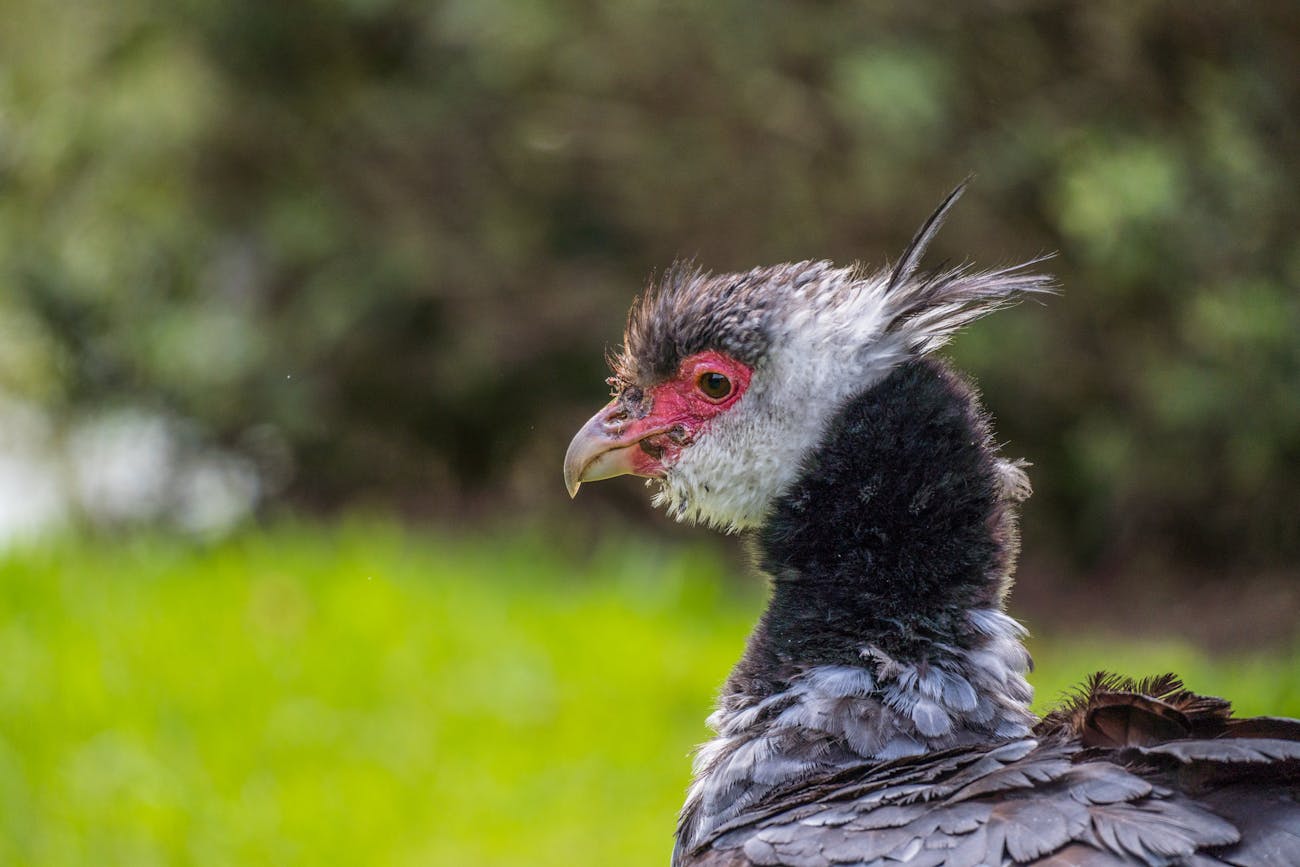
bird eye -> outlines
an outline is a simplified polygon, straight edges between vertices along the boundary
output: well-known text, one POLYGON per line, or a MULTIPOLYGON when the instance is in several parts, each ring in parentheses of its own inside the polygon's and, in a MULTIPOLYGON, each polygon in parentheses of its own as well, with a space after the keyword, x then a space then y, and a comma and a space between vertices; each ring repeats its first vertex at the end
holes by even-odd
POLYGON ((715 372, 707 372, 700 375, 697 381, 698 387, 703 394, 711 400, 718 401, 727 397, 732 391, 731 381, 723 374, 715 372))

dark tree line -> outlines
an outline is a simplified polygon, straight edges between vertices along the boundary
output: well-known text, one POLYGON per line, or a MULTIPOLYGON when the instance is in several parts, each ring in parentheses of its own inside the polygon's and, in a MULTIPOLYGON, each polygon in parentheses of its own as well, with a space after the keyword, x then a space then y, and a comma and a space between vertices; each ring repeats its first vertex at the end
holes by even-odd
POLYGON ((1238 568, 1293 566, 1300 555, 1300 275, 1295 54, 1300 41, 1296 4, 990 2, 969 5, 810 3, 399 2, 391 0, 57 4, 12 0, 4 25, 0 125, 0 261, 4 282, 0 389, 42 402, 62 418, 127 403, 194 420, 209 437, 258 460, 280 499, 317 508, 374 498, 411 508, 488 500, 501 509, 534 508, 561 496, 557 467, 569 429, 602 394, 600 355, 617 335, 628 300, 654 270, 687 256, 716 271, 794 258, 880 261, 896 252, 948 188, 972 171, 977 178, 932 255, 995 265, 1053 249, 1063 296, 983 322, 952 350, 980 380, 1013 451, 1035 462, 1031 527, 1083 568, 1149 555, 1238 568))

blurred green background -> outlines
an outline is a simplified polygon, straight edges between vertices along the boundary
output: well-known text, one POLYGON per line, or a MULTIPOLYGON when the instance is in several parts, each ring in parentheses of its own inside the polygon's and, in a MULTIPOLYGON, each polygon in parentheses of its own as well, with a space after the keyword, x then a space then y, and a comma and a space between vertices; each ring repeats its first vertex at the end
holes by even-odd
POLYGON ((707 706, 763 597, 737 546, 667 524, 632 482, 594 486, 569 505, 559 479, 570 433, 605 399, 603 353, 617 342, 627 304, 653 272, 684 256, 719 271, 806 257, 883 263, 961 177, 977 175, 930 257, 997 265, 1052 251, 1063 295, 989 318, 958 340, 950 355, 981 382, 1009 454, 1034 462, 1016 610, 1034 628, 1040 702, 1099 665, 1138 673, 1176 667, 1198 690, 1228 693, 1245 711, 1300 714, 1300 201, 1299 7, 1293 3, 878 3, 253 0, 0 0, 0 661, 0 861, 39 864, 661 864, 707 706))

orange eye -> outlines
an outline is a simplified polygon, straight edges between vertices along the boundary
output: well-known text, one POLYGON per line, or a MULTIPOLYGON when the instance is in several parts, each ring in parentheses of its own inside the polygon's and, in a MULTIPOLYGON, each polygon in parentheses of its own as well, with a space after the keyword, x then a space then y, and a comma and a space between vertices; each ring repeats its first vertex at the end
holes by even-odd
POLYGON ((724 375, 717 372, 705 372, 698 377, 697 384, 699 390, 710 400, 719 401, 726 398, 732 392, 732 382, 724 375))

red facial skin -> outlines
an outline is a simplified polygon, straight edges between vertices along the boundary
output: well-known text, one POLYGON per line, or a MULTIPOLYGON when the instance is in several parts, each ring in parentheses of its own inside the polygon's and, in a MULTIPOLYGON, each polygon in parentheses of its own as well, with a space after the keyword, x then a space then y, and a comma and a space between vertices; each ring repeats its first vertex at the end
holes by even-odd
POLYGON ((749 367, 719 352, 710 350, 690 356, 682 361, 676 376, 649 389, 644 400, 649 400, 650 412, 642 418, 629 420, 628 437, 634 437, 640 446, 631 457, 635 476, 662 477, 666 465, 674 463, 684 447, 690 444, 710 420, 731 408, 741 398, 748 387, 752 373, 749 367), (731 391, 721 399, 712 399, 700 388, 700 378, 706 373, 721 373, 731 382, 731 391))
POLYGON ((582 482, 628 474, 658 478, 676 461, 682 449, 694 440, 710 421, 736 404, 748 388, 752 373, 750 367, 722 353, 710 350, 692 355, 682 361, 674 377, 643 390, 636 386, 627 386, 579 431, 570 445, 565 461, 565 478, 570 494, 574 495, 582 482), (730 390, 720 397, 711 397, 701 385, 701 377, 710 373, 722 374, 730 382, 730 390))

